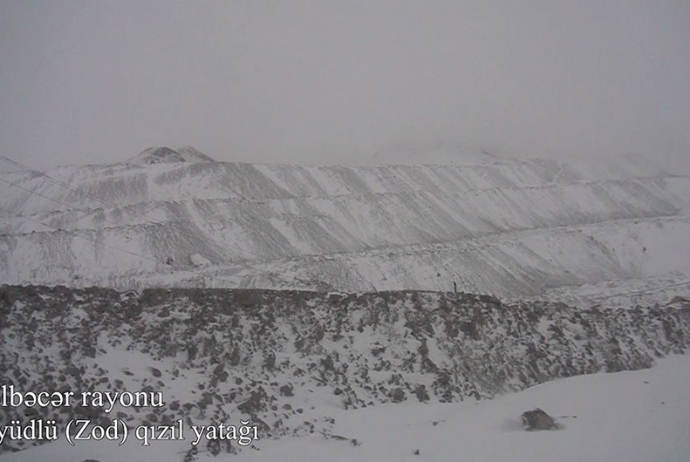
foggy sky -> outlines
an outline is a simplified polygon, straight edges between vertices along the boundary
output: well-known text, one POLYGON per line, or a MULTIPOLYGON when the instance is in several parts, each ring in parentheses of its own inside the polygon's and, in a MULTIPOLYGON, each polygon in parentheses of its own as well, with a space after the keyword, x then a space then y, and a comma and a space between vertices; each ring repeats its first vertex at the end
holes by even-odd
POLYGON ((60 164, 120 162, 150 146, 194 146, 218 160, 315 164, 343 163, 362 164, 419 154, 414 159, 424 162, 423 152, 462 146, 520 155, 574 157, 634 152, 685 161, 690 157, 690 1, 625 0, 513 0, 215 1, 78 1, 0 0, 0 153, 41 170, 60 164))

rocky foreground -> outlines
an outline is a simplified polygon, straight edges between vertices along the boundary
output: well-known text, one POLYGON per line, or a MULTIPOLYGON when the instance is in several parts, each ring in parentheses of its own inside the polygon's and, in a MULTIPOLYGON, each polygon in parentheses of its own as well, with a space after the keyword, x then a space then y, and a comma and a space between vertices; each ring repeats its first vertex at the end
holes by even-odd
MULTIPOLYGON (((492 297, 473 294, 405 291, 352 294, 293 291, 210 289, 152 289, 139 292, 122 292, 100 288, 77 289, 36 286, 2 286, 0 294, 0 385, 11 385, 24 391, 143 392, 163 395, 163 406, 76 406, 0 406, 0 422, 6 425, 15 420, 27 425, 32 419, 54 420, 59 431, 73 418, 106 424, 114 419, 132 428, 139 425, 171 425, 181 419, 186 426, 250 420, 262 438, 319 431, 329 436, 333 421, 328 412, 335 408, 360 408, 388 402, 411 400, 444 402, 483 399, 557 378, 597 372, 647 368, 658 358, 673 353, 684 353, 690 346, 690 305, 682 300, 670 306, 580 310, 560 304, 541 302, 506 304, 492 297)), ((4 439, 0 451, 17 450, 39 441, 4 439)), ((229 442, 222 447, 208 445, 211 452, 238 450, 238 445, 229 442)))

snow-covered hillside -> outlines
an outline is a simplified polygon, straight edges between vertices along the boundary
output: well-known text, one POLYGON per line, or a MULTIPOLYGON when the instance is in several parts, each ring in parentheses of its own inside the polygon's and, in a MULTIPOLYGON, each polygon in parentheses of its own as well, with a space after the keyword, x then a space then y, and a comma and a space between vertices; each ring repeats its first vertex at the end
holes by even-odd
MULTIPOLYGON (((663 356, 686 351, 690 346, 690 306, 686 301, 664 308, 595 309, 583 310, 546 302, 506 305, 491 297, 465 294, 403 291, 360 295, 312 292, 209 289, 149 289, 139 293, 97 288, 81 289, 9 286, 0 289, 0 384, 11 384, 24 391, 150 392, 163 394, 161 407, 90 406, 52 407, 0 406, 0 423, 18 421, 25 425, 38 418, 55 420, 61 442, 69 420, 86 419, 108 426, 114 419, 129 427, 168 425, 181 421, 188 434, 187 441, 159 442, 158 449, 167 445, 178 454, 165 460, 182 460, 191 448, 191 426, 239 423, 246 419, 256 426, 260 439, 305 437, 298 445, 309 445, 324 437, 347 447, 353 438, 367 445, 361 449, 366 460, 373 460, 386 439, 397 440, 384 426, 378 430, 381 440, 353 426, 359 416, 378 417, 378 410, 345 415, 344 410, 379 408, 382 404, 399 405, 402 409, 381 412, 398 421, 427 428, 426 419, 442 419, 438 436, 445 435, 457 424, 468 436, 483 433, 490 436, 501 422, 517 418, 525 402, 501 408, 510 398, 487 405, 491 421, 486 421, 470 407, 441 408, 439 403, 475 402, 559 378, 583 374, 646 368, 663 356), (410 405, 426 402, 428 409, 410 405), (468 417, 455 417, 462 408, 468 417)), ((551 413, 583 416, 569 429, 571 438, 586 437, 589 426, 600 424, 589 402, 554 400, 550 392, 533 389, 529 406, 548 405, 551 413)), ((408 441, 383 460, 413 460, 413 449, 420 449, 425 460, 439 460, 444 452, 431 441, 408 441)), ((676 401, 639 383, 627 397, 635 407, 641 397, 663 401, 678 411, 676 401)), ((236 441, 223 441, 220 448, 205 440, 197 448, 199 458, 215 451, 253 453, 251 447, 239 448, 236 441)), ((32 442, 5 438, 0 450, 27 448, 32 442)), ((100 460, 122 460, 119 449, 100 460)), ((688 382, 684 371, 679 369, 678 387, 688 382)), ((342 457, 357 455, 355 448, 344 450, 342 457)), ((468 451, 487 451, 480 445, 473 445, 468 451)), ((564 435, 543 436, 560 442, 564 435)))
POLYGON ((138 459, 191 461, 231 455, 246 460, 322 460, 326 451, 335 460, 444 460, 465 450, 468 460, 681 460, 685 443, 676 437, 687 427, 688 403, 680 392, 689 378, 681 372, 672 380, 666 364, 687 365, 682 359, 670 359, 640 382, 634 375, 570 379, 502 397, 561 377, 647 368, 665 356, 685 352, 690 346, 690 177, 637 160, 618 165, 571 165, 551 160, 502 158, 485 153, 461 164, 316 167, 220 163, 193 149, 152 148, 119 164, 63 167, 46 173, 24 170, 0 174, 0 285, 0 309, 0 383, 31 391, 124 392, 161 393, 161 407, 116 405, 109 413, 99 405, 55 407, 0 406, 1 460, 100 460, 138 459), (31 447, 30 438, 7 438, 9 426, 24 427, 40 417, 62 431, 69 420, 84 419, 106 426, 115 420, 128 430, 181 424, 187 431, 185 440, 159 442, 145 449, 136 441, 114 450, 107 443, 68 445, 62 440, 11 455, 7 451, 31 447), (242 448, 234 441, 205 440, 193 449, 190 429, 224 423, 238 425, 246 419, 262 438, 242 448), (516 422, 521 412, 540 405, 561 419, 565 429, 538 435, 522 432, 516 422), (653 427, 665 429, 646 446, 639 444, 639 433, 653 427), (604 404, 612 406, 626 422, 617 430, 615 417, 600 411, 604 404), (635 444, 624 445, 620 431, 635 433, 635 444))
POLYGON ((57 168, 46 175, 24 170, 0 175, 0 282, 14 284, 36 283, 131 288, 152 286, 282 288, 353 291, 413 289, 428 290, 454 290, 489 294, 510 299, 548 294, 551 299, 562 298, 589 306, 617 293, 635 292, 649 280, 656 282, 643 292, 646 300, 667 302, 670 296, 690 292, 690 176, 666 172, 653 164, 632 160, 622 164, 574 166, 552 160, 496 158, 488 155, 476 165, 321 167, 219 163, 193 149, 152 148, 124 163, 57 168))

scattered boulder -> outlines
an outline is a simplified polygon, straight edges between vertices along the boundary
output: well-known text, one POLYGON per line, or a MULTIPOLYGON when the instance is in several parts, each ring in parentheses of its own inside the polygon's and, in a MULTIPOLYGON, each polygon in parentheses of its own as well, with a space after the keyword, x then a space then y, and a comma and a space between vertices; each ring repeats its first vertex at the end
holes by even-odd
POLYGON ((394 403, 399 403, 405 400, 406 398, 405 393, 403 389, 398 387, 398 388, 393 389, 391 393, 391 398, 394 403))
POLYGON ((291 385, 287 384, 282 386, 279 389, 281 395, 283 396, 290 397, 294 396, 294 387, 291 385))
POLYGON ((529 431, 536 430, 550 430, 559 428, 554 418, 547 414, 546 412, 539 408, 532 409, 534 410, 527 411, 522 414, 522 422, 525 429, 529 431))
POLYGON ((252 392, 251 397, 242 403, 237 406, 238 410, 246 414, 252 415, 255 413, 265 409, 267 399, 267 395, 265 391, 261 386, 259 389, 252 392))
POLYGON ((430 399, 429 395, 424 384, 422 384, 417 386, 415 390, 415 392, 417 399, 421 402, 429 401, 430 399))

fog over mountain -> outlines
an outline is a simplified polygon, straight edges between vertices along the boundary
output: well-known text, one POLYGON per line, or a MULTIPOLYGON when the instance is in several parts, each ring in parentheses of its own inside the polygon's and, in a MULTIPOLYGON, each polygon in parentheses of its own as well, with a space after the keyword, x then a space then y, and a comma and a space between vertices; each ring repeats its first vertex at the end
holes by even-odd
POLYGON ((491 152, 514 157, 545 157, 571 161, 585 156, 597 158, 634 153, 687 165, 690 151, 690 47, 690 5, 684 1, 651 2, 630 0, 559 2, 491 0, 438 0, 430 2, 380 0, 275 2, 150 0, 132 3, 64 1, 47 3, 0 0, 0 152, 42 170, 64 164, 111 163, 151 145, 195 146, 220 161, 319 165, 427 162, 428 152, 466 150, 491 152))

